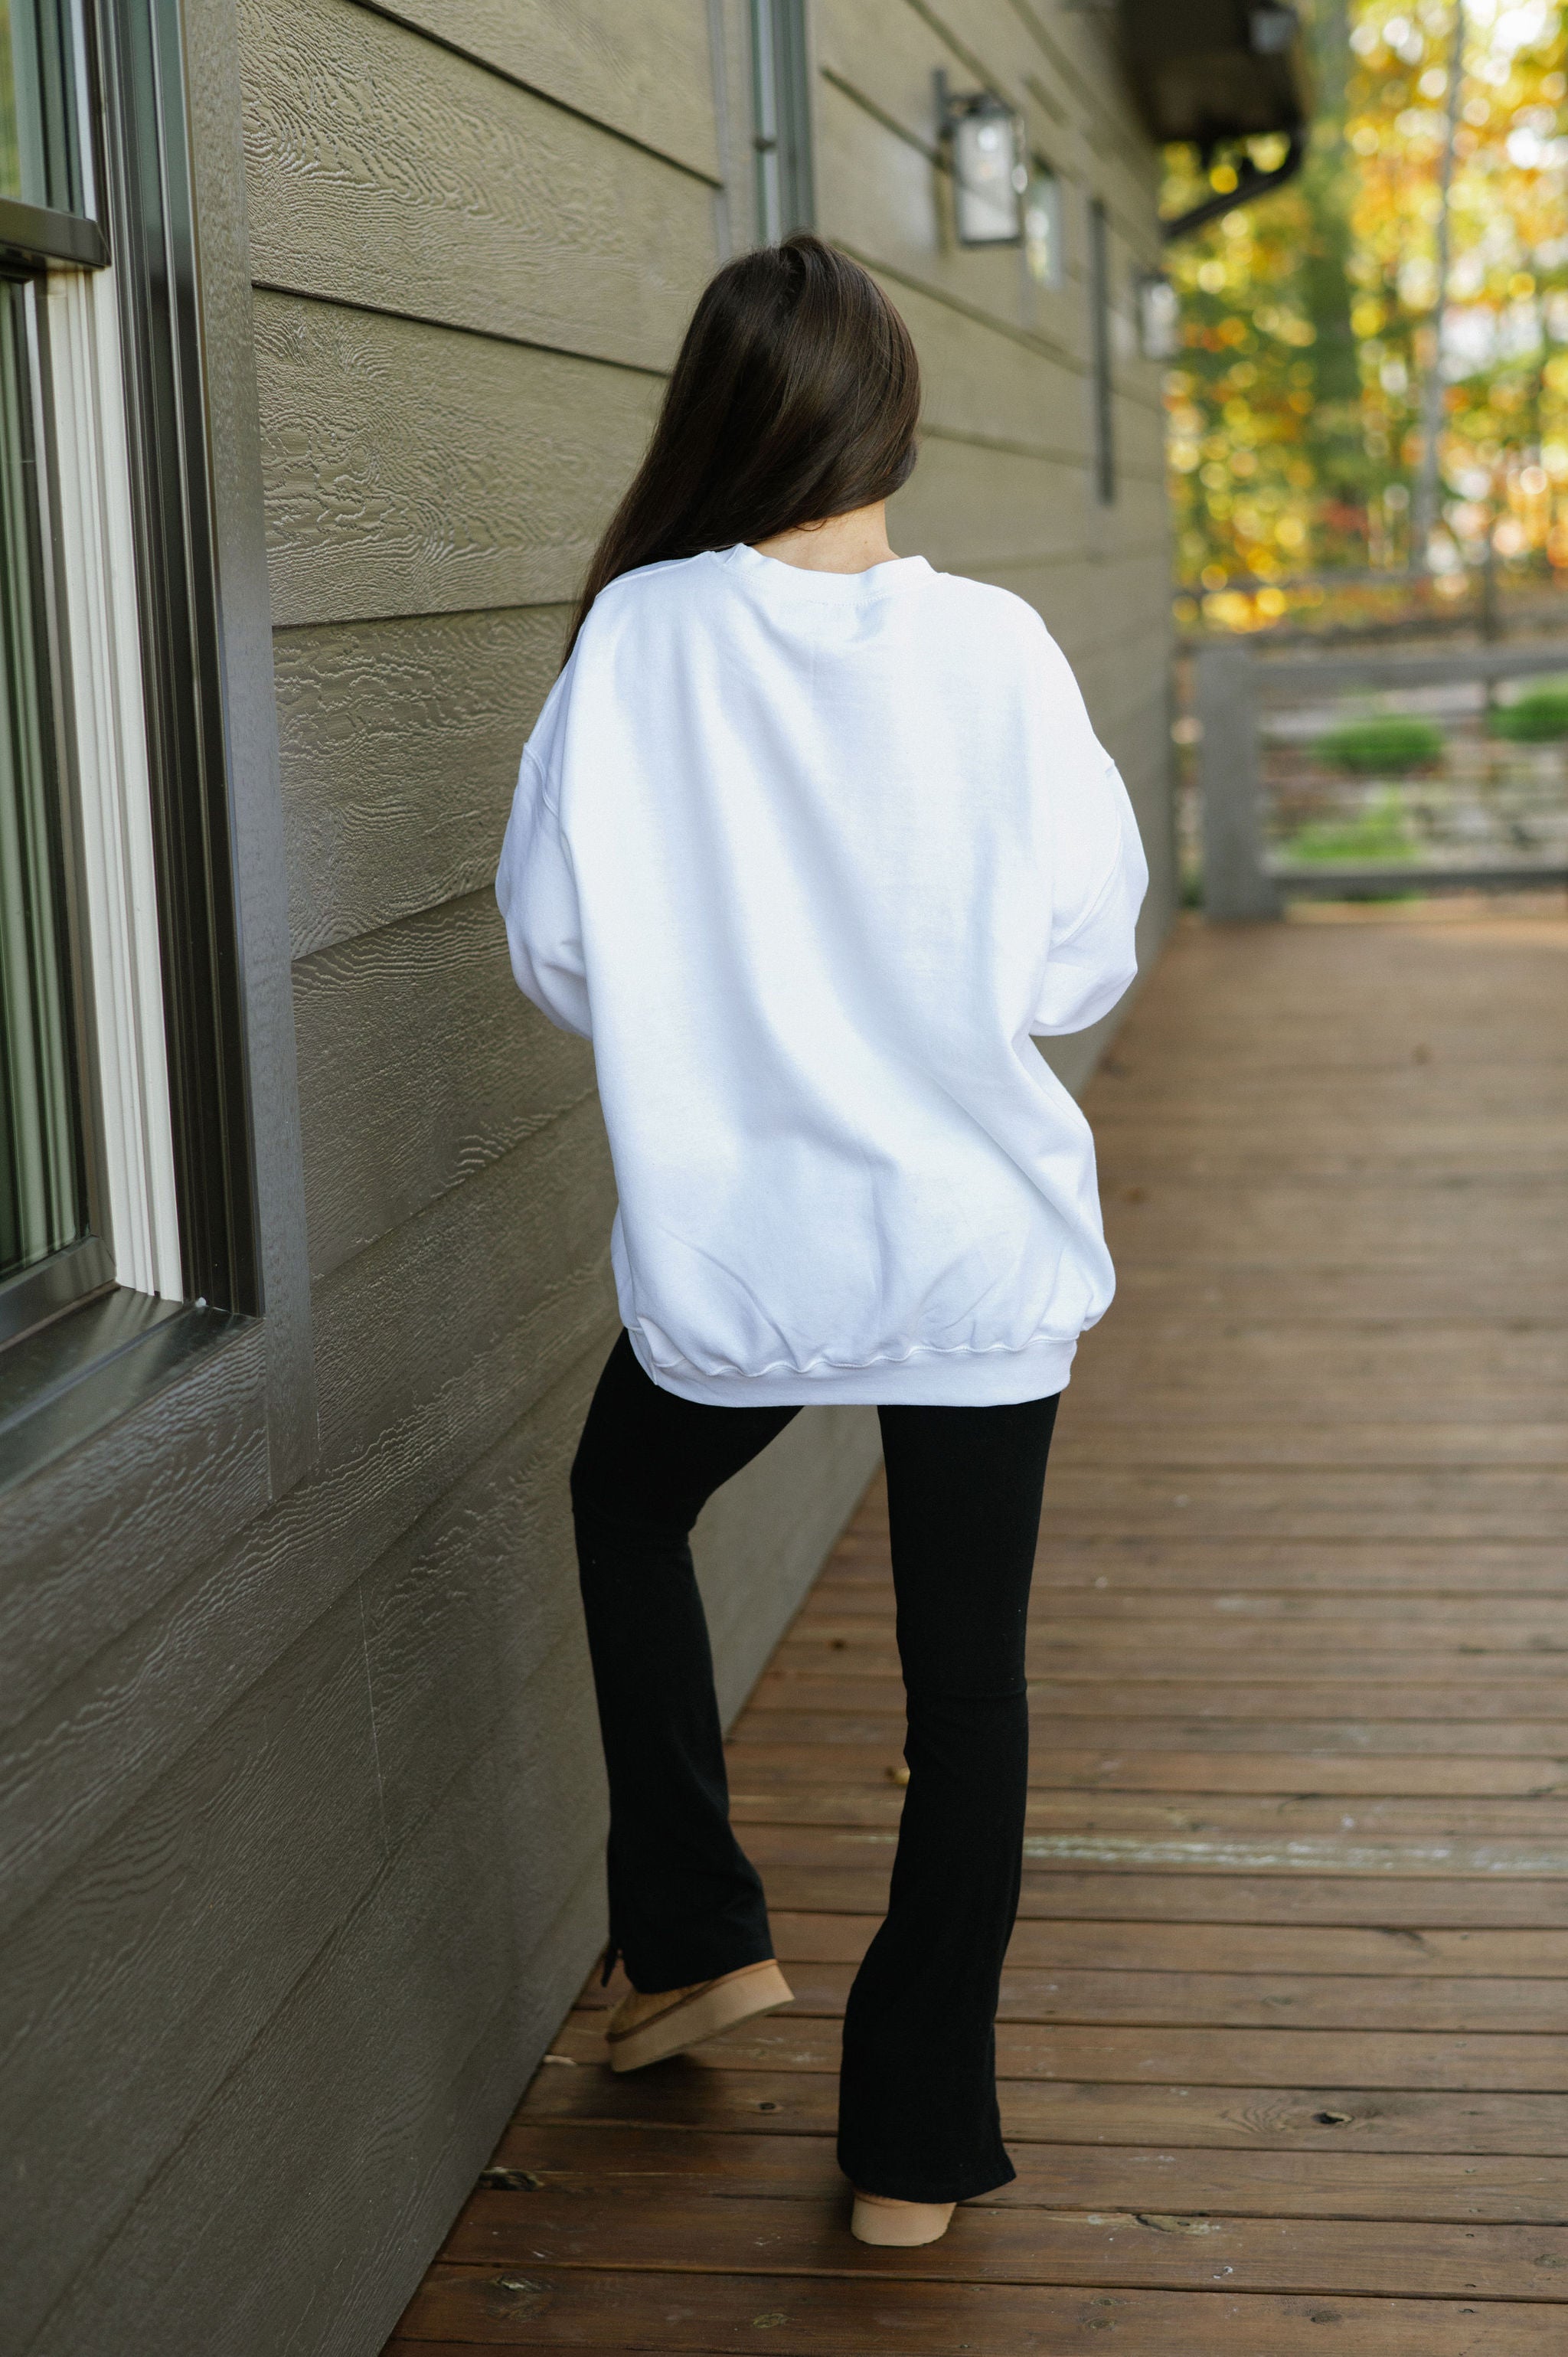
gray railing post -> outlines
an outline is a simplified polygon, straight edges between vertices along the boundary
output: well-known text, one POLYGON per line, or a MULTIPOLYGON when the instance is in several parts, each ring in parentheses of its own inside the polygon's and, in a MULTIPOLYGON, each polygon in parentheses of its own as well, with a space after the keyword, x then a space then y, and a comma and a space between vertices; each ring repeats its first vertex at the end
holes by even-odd
POLYGON ((1278 887, 1265 870, 1259 801, 1258 701, 1254 657, 1245 643, 1206 646, 1199 651, 1196 715, 1200 724, 1199 772, 1203 806, 1204 897, 1207 916, 1222 921, 1278 919, 1282 906, 1278 887))

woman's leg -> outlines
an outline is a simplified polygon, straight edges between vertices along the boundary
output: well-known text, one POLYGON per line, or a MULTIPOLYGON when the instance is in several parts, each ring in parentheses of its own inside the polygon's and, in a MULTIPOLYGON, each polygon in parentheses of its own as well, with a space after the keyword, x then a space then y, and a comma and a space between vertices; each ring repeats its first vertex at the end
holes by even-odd
POLYGON ((619 1949, 633 1987, 649 1994, 690 1986, 770 1957, 772 1948, 760 1880, 733 1835, 708 1635, 689 1547, 690 1532, 706 1498, 763 1449, 791 1419, 795 1409, 731 1408, 693 1404, 659 1389, 641 1370, 623 1332, 600 1378, 571 1476, 579 1570, 611 1797, 608 1868, 612 1949, 619 1949))
POLYGON ((908 1783, 886 1919, 873 1941, 847 2001, 841 2086, 839 2159, 860 2190, 919 2203, 959 2201, 1010 2181, 1015 2173, 1002 2144, 994 2080, 994 2019, 1002 1965, 1015 1915, 1021 1870, 1029 1742, 1024 1636, 1056 1398, 1012 1406, 883 1408, 898 1643, 908 1701, 908 1783))

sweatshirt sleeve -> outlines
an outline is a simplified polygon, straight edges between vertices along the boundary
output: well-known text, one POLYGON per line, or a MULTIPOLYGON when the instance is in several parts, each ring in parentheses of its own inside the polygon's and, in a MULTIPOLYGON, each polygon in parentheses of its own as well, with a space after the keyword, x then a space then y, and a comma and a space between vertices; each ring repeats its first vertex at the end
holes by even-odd
POLYGON ((1100 879, 1086 897, 1071 891, 1057 905, 1040 1000, 1030 1030, 1037 1036, 1058 1036, 1087 1028, 1112 1008, 1137 975, 1134 926, 1147 888, 1148 871, 1131 803, 1116 765, 1096 746, 1102 767, 1087 791, 1079 793, 1072 814, 1079 856, 1069 864, 1100 879), (1081 858, 1086 835, 1097 855, 1092 863, 1081 858))
POLYGON ((519 987, 556 1027, 585 1039, 592 1037, 576 884, 558 815, 547 799, 543 774, 532 752, 525 749, 503 844, 496 886, 497 898, 505 923, 513 973, 519 987))

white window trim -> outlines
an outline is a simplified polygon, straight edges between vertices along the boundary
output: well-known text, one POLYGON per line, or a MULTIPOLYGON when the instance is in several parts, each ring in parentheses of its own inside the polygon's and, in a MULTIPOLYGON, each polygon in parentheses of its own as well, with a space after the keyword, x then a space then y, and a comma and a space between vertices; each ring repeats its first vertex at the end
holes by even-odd
POLYGON ((113 270, 49 272, 46 287, 66 627, 75 744, 89 992, 95 1046, 100 1191, 117 1284, 173 1300, 183 1297, 128 461, 128 442, 116 296, 113 270))

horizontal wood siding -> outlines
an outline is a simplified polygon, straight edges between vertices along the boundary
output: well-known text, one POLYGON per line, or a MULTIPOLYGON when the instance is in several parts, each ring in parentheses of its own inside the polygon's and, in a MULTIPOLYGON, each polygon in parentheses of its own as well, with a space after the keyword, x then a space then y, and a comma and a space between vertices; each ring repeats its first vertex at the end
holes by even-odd
MULTIPOLYGON (((6 1512, 15 1561, 0 1588, 0 1802, 16 1831, 0 1867, 0 2106, 17 2194, 5 2218, 6 2357, 374 2352, 448 2223, 601 1937, 604 1793, 570 1540, 565 1475, 616 1319, 606 1251, 614 1189, 586 1049, 544 1025, 512 985, 490 886, 521 743, 548 689, 586 558, 642 447, 685 317, 716 260, 752 235, 746 0, 232 0, 240 57, 317 1396, 311 1469, 276 1495, 255 1432, 263 1358, 253 1332, 172 1387, 123 1462, 100 1444, 88 1510, 65 1461, 6 1512)), ((925 455, 897 512, 898 544, 1016 588, 1058 630, 1159 845, 1164 823, 1165 544, 1155 371, 1117 361, 1118 502, 1093 503, 1084 205, 1108 202, 1118 280, 1155 253, 1152 167, 1094 23, 1019 0, 818 0, 815 106, 820 225, 876 270, 910 320, 927 375, 925 455), (1069 185, 1069 280, 1043 295, 1014 254, 956 251, 929 118, 933 66, 1007 90, 1069 185)), ((804 1416, 703 1515, 696 1548, 726 1719, 738 1709, 875 1461, 870 1410, 804 1416)))
POLYGON ((292 941, 296 959, 492 885, 498 826, 523 740, 557 668, 567 617, 565 607, 526 607, 295 629, 277 634, 276 674, 292 941))
POLYGON ((407 24, 601 125, 717 182, 723 172, 714 107, 708 20, 703 6, 688 0, 660 0, 660 5, 628 7, 623 0, 379 0, 381 14, 407 24))
POLYGON ((245 0, 252 259, 260 283, 643 368, 666 367, 697 291, 714 265, 712 191, 707 181, 622 139, 349 0, 245 0))
POLYGON ((274 624, 288 625, 558 602, 573 597, 610 507, 609 486, 634 467, 650 424, 660 381, 642 371, 291 296, 259 293, 256 303, 257 358, 267 471, 274 624))

